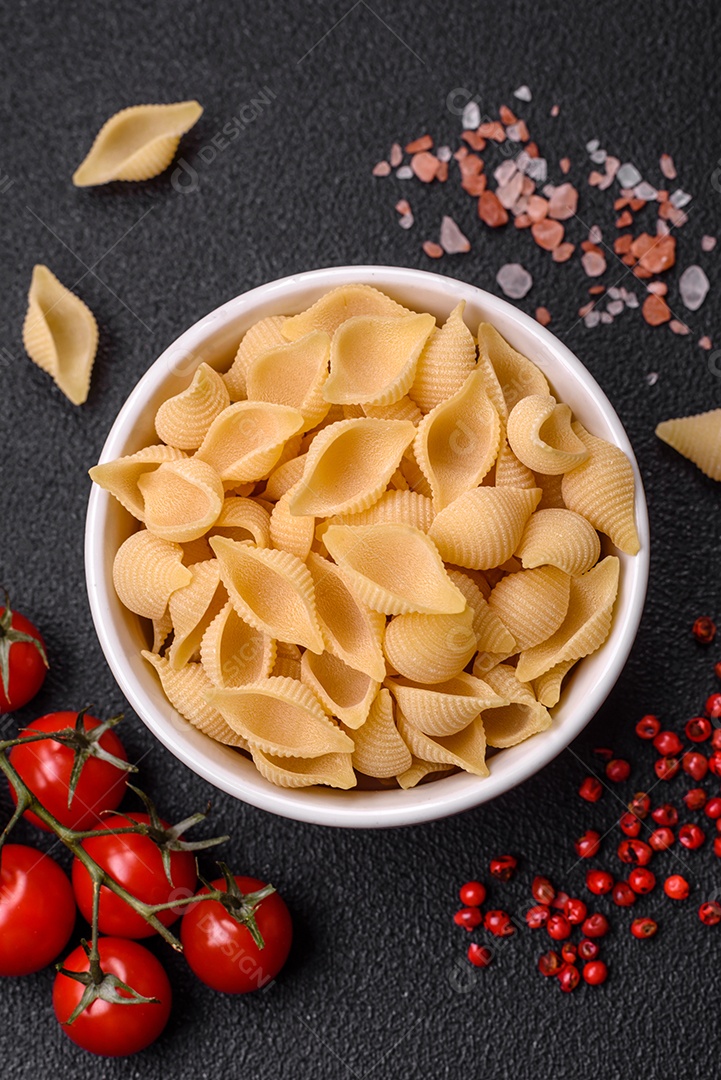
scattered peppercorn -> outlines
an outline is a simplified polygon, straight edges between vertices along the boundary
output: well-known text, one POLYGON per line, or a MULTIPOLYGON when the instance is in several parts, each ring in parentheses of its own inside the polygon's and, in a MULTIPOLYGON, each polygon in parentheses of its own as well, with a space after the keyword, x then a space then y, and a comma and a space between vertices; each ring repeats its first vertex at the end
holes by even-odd
POLYGON ((640 819, 630 811, 622 815, 619 821, 619 825, 622 831, 626 836, 634 838, 639 836, 642 828, 642 823, 640 819))
POLYGON ((650 811, 651 805, 651 800, 649 795, 644 792, 637 792, 628 804, 629 811, 641 820, 645 820, 650 811))
POLYGON ((689 896, 690 890, 688 883, 684 877, 680 875, 671 875, 664 881, 664 890, 667 896, 676 900, 684 900, 689 896))
POLYGON ((566 964, 561 970, 558 975, 558 979, 562 991, 567 992, 571 992, 576 989, 580 981, 580 975, 578 969, 572 964, 566 964))
POLYGON ((715 796, 708 800, 704 807, 704 813, 710 818, 714 820, 721 818, 721 797, 715 796))
POLYGON ((578 956, 582 960, 587 961, 595 959, 600 952, 600 948, 597 942, 587 938, 583 938, 579 943, 577 948, 578 956))
POLYGON ((460 901, 467 906, 480 906, 484 901, 486 897, 486 890, 484 885, 477 881, 469 881, 464 884, 459 891, 460 901))
POLYGON ((651 860, 653 851, 647 843, 638 839, 628 839, 621 841, 618 847, 617 853, 620 860, 625 863, 637 866, 646 866, 651 860))
POLYGON ((602 961, 598 960, 594 960, 585 964, 583 968, 583 977, 587 984, 592 985, 600 985, 606 981, 608 972, 606 964, 602 961))
POLYGON ((609 929, 609 924, 607 919, 602 913, 595 913, 587 917, 582 926, 582 931, 585 937, 590 938, 596 938, 605 936, 609 929))
POLYGON ((653 741, 653 745, 660 755, 665 757, 678 755, 683 750, 683 744, 677 733, 666 730, 658 733, 653 741))
POLYGON ((534 899, 539 903, 550 904, 555 896, 555 890, 549 879, 541 876, 535 876, 532 882, 531 889, 531 893, 534 899))
POLYGON ((552 950, 541 955, 538 962, 538 970, 545 976, 557 976, 562 967, 562 961, 560 955, 556 952, 552 950))
POLYGON ((670 804, 666 803, 654 809, 651 814, 652 819, 659 825, 666 826, 675 826, 678 822, 678 811, 670 804))
POLYGON ((457 911, 453 917, 455 923, 469 931, 481 924, 483 917, 479 908, 475 907, 464 907, 457 911))
POLYGON ((592 858, 597 854, 600 848, 600 834, 594 830, 587 830, 574 844, 575 851, 579 858, 592 858))
POLYGON ((645 867, 636 867, 629 873, 628 883, 635 893, 641 895, 649 893, 654 889, 656 882, 656 878, 652 871, 645 867))
POLYGON ((630 775, 631 771, 631 767, 629 762, 623 759, 614 759, 607 762, 605 771, 608 779, 612 782, 624 782, 630 775))
MULTIPOLYGON (((708 697, 705 705, 705 709, 711 719, 718 719, 721 715, 721 693, 715 692, 708 697)), ((697 721, 704 722, 708 725, 709 735, 711 730, 711 726, 709 722, 706 718, 693 718, 697 721)))
POLYGON ((702 903, 698 912, 700 920, 706 925, 717 925, 721 920, 721 904, 716 900, 702 903))
POLYGON ((654 851, 664 851, 671 847, 675 841, 675 835, 671 829, 667 827, 660 827, 653 831, 649 839, 649 844, 654 851))
POLYGON ((587 802, 595 803, 600 799, 603 793, 603 787, 600 781, 594 776, 588 775, 582 782, 579 788, 579 796, 587 802))
POLYGON ((636 733, 639 738, 646 740, 651 740, 657 735, 660 730, 661 726, 659 718, 651 713, 641 718, 636 725, 636 733))
POLYGON ((517 859, 511 855, 503 855, 490 861, 490 873, 493 878, 504 882, 510 880, 517 866, 517 859))
POLYGON ((624 881, 620 881, 615 884, 611 894, 613 902, 620 907, 624 907, 634 905, 637 899, 637 895, 628 883, 624 881))
POLYGON ((710 617, 706 616, 701 616, 695 620, 692 629, 694 637, 702 644, 709 644, 713 642, 716 634, 716 625, 710 617))
POLYGON ((569 898, 564 907, 564 913, 569 922, 573 925, 581 924, 587 916, 587 909, 586 905, 582 900, 575 898, 569 898))
POLYGON ((553 940, 560 941, 567 939, 571 934, 571 925, 567 917, 562 914, 553 914, 549 919, 546 928, 549 935, 553 940))
MULTIPOLYGON (((712 732, 712 726, 709 719, 705 717, 693 717, 687 721, 684 730, 686 735, 689 740, 696 743, 706 741, 710 736, 712 732)), ((709 712, 709 703, 714 699, 718 699, 721 704, 721 694, 714 694, 707 700, 706 707, 709 712)), ((721 715, 721 712, 712 712, 711 715, 715 718, 721 715)), ((712 706, 715 710, 716 705, 712 706)))
POLYGON ((596 895, 602 895, 611 891, 614 884, 614 880, 613 875, 606 871, 598 869, 592 869, 587 872, 586 879, 586 884, 589 891, 596 895))
POLYGON ((562 959, 565 963, 572 964, 576 962, 577 958, 577 948, 572 942, 565 942, 562 947, 561 954, 562 959))
POLYGON ((698 810, 704 808, 707 801, 707 794, 703 788, 695 788, 689 790, 682 798, 688 810, 698 810))
POLYGON ((492 910, 486 912, 484 919, 484 928, 496 937, 505 937, 510 936, 515 933, 515 927, 508 913, 501 910, 492 910))
POLYGON ((542 904, 537 904, 529 909, 526 913, 526 920, 527 924, 530 929, 538 929, 544 927, 548 922, 551 913, 548 905, 542 904))
POLYGON ((480 968, 486 968, 491 962, 493 957, 493 953, 488 947, 480 945, 476 943, 471 943, 468 948, 467 955, 469 962, 474 966, 480 968))
POLYGON ((654 765, 654 769, 659 780, 669 781, 677 775, 681 767, 681 764, 678 758, 670 757, 659 757, 654 765))
POLYGON ((638 939, 643 939, 653 937, 656 933, 658 929, 658 925, 655 920, 648 917, 634 919, 630 927, 632 935, 638 939))
POLYGON ((689 751, 684 754, 682 760, 682 768, 693 780, 700 781, 705 777, 709 768, 709 764, 705 755, 697 751, 689 751))

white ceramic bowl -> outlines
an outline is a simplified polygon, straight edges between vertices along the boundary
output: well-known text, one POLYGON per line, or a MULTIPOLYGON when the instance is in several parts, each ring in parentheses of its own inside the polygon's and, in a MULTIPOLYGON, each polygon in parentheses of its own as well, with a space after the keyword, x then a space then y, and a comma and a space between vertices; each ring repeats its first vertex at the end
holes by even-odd
POLYGON ((444 319, 459 301, 466 300, 465 319, 471 327, 486 319, 517 349, 532 359, 545 373, 554 390, 591 432, 619 446, 631 460, 636 478, 636 516, 642 551, 634 558, 621 554, 621 582, 611 632, 603 648, 580 663, 568 682, 550 728, 515 747, 498 752, 489 760, 490 774, 486 779, 462 773, 420 785, 413 790, 339 791, 321 787, 288 791, 266 782, 247 759, 196 731, 176 713, 165 697, 155 673, 139 654, 148 644, 142 620, 125 609, 113 591, 112 568, 115 551, 136 526, 129 514, 106 492, 94 486, 89 501, 85 545, 87 588, 96 631, 109 665, 126 698, 148 727, 177 758, 217 787, 257 807, 301 821, 348 827, 389 827, 434 820, 473 807, 515 787, 554 758, 594 716, 616 682, 632 647, 643 609, 649 568, 649 525, 643 487, 630 442, 608 398, 578 359, 545 328, 506 302, 464 282, 419 270, 376 266, 353 266, 309 271, 266 284, 229 301, 192 326, 157 359, 133 390, 113 425, 99 460, 106 463, 156 441, 153 425, 154 414, 163 399, 184 389, 201 360, 224 371, 229 366, 241 336, 252 323, 269 314, 292 314, 304 309, 330 288, 354 282, 373 284, 408 306, 444 319))

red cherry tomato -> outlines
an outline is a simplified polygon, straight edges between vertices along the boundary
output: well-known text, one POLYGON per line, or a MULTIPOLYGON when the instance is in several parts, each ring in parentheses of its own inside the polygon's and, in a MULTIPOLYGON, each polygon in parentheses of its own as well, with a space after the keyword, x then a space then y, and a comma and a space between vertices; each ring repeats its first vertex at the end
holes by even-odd
MULTIPOLYGON (((187 961, 196 976, 212 988, 227 993, 246 993, 267 985, 279 972, 287 959, 292 939, 292 922, 287 906, 278 893, 274 892, 262 900, 255 909, 255 919, 264 943, 262 950, 256 945, 247 926, 238 923, 218 900, 201 901, 188 907, 181 923, 181 938, 187 961)), ((235 881, 243 895, 265 888, 264 882, 252 877, 236 876, 235 881)), ((213 888, 227 892, 226 882, 221 878, 212 882, 213 888)), ((204 887, 196 895, 201 896, 208 891, 204 887)))
MULTIPOLYGON (((130 823, 124 816, 109 816, 95 827, 99 837, 83 840, 83 847, 95 861, 136 898, 150 904, 162 904, 179 897, 192 895, 197 883, 196 862, 192 852, 177 851, 170 854, 172 886, 167 878, 158 846, 150 837, 132 833, 112 834, 106 830, 126 826, 130 823)), ((101 886, 99 907, 99 929, 102 934, 126 938, 145 938, 157 932, 123 900, 106 887, 101 886)), ((86 920, 92 921, 93 880, 82 862, 76 857, 73 862, 72 873, 73 888, 79 909, 86 920)), ((183 912, 168 909, 157 916, 164 925, 170 925, 183 912)), ((137 823, 150 824, 151 819, 147 813, 134 812, 126 816, 137 823)), ((167 828, 167 823, 161 822, 162 828, 167 828)))
MULTIPOLYGON (((125 792, 127 777, 126 771, 109 762, 90 756, 84 764, 69 808, 68 803, 69 785, 74 758, 73 750, 52 738, 14 747, 10 752, 10 762, 22 779, 43 805, 65 827, 81 830, 91 829, 104 811, 113 810, 119 805, 125 792)), ((20 737, 41 732, 51 732, 74 727, 78 716, 76 712, 63 711, 45 715, 34 721, 20 733, 20 737)), ((102 748, 122 760, 127 760, 125 749, 117 736, 111 729, 102 734, 99 744, 102 748)), ((91 731, 102 722, 86 714, 84 718, 84 731, 91 731)), ((50 831, 32 811, 26 811, 25 817, 45 831, 50 831)), ((11 785, 12 800, 17 801, 11 785)))
POLYGON ((47 655, 43 639, 36 627, 27 618, 10 608, 9 604, 0 608, 0 712, 11 712, 17 710, 35 697, 44 682, 48 666, 47 655))
POLYGON ((61 868, 53 859, 32 847, 7 843, 3 848, 0 875, 0 975, 9 976, 26 975, 41 969, 53 961, 66 945, 73 930, 76 914, 75 905, 69 880, 61 868))
MULTIPOLYGON (((144 997, 156 998, 158 1002, 124 1004, 97 999, 70 1024, 66 1023, 79 1002, 84 988, 78 981, 61 973, 56 976, 53 991, 53 1005, 56 1017, 68 1037, 79 1046, 97 1055, 117 1057, 133 1054, 149 1046, 162 1032, 170 1015, 172 991, 165 971, 153 954, 136 942, 117 938, 100 938, 98 943, 101 966, 104 973, 114 975, 144 997)), ((69 971, 84 972, 89 971, 89 960, 82 947, 78 947, 66 959, 63 966, 69 971)), ((119 991, 122 997, 131 997, 127 992, 119 991)))

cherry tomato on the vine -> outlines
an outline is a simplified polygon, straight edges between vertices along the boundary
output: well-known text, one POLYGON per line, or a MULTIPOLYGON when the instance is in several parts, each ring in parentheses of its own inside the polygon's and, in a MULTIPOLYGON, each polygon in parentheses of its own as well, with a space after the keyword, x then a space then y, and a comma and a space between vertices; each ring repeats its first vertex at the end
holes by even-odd
MULTIPOLYGON (((73 749, 51 738, 14 746, 10 752, 10 762, 25 783, 46 809, 65 827, 81 830, 92 828, 98 821, 103 812, 117 808, 124 796, 127 780, 127 771, 112 763, 90 755, 84 763, 70 806, 68 802, 69 787, 74 760, 73 749)), ((74 727, 79 713, 63 711, 45 715, 35 720, 20 732, 20 738, 42 732, 52 732, 74 727)), ((123 761, 128 759, 119 737, 111 730, 107 730, 98 741, 101 748, 123 761)), ((86 714, 83 724, 86 733, 101 725, 101 721, 86 714)), ((24 816, 45 831, 50 829, 29 809, 24 816)), ((11 786, 12 800, 17 801, 15 793, 11 786)))
MULTIPOLYGON (((152 821, 147 813, 133 812, 126 817, 121 815, 105 817, 95 828, 99 836, 83 840, 83 849, 116 881, 138 899, 150 904, 162 904, 179 897, 192 895, 197 883, 195 856, 189 851, 171 851, 170 858, 172 886, 166 875, 159 847, 149 836, 131 833, 113 834, 110 830, 127 826, 133 822, 149 825, 152 821)), ((155 930, 123 900, 106 887, 101 886, 99 906, 99 928, 101 933, 124 938, 141 938, 156 934, 155 930)), ((73 888, 79 909, 87 921, 92 921, 93 880, 82 862, 76 856, 72 869, 73 888)), ((169 909, 158 914, 159 920, 168 927, 183 911, 169 909)), ((161 828, 167 828, 167 824, 161 821, 161 828)))
MULTIPOLYGON (((246 993, 263 987, 277 975, 287 959, 292 939, 292 922, 287 906, 276 891, 258 902, 254 910, 255 920, 265 946, 259 949, 246 925, 237 922, 218 900, 201 901, 188 907, 181 923, 181 939, 187 961, 196 976, 212 988, 227 993, 246 993)), ((251 894, 265 888, 265 883, 252 877, 236 876, 235 881, 241 893, 251 894)), ((226 881, 221 878, 212 882, 212 887, 223 892, 227 891, 226 881)), ((196 895, 201 896, 208 891, 204 887, 196 895)))
POLYGON ((42 636, 34 624, 18 612, 12 610, 8 604, 0 609, 0 712, 9 712, 17 710, 35 697, 44 682, 48 666, 47 654, 42 636))
POLYGON ((75 923, 76 912, 72 889, 65 873, 53 859, 33 847, 8 843, 3 846, 0 868, 0 976, 21 976, 40 970, 54 960, 68 942, 75 923))
MULTIPOLYGON (((113 937, 99 939, 98 945, 101 968, 105 974, 114 975, 143 997, 156 998, 155 1002, 126 1004, 95 999, 69 1026, 67 1021, 79 1003, 84 989, 81 983, 61 972, 56 975, 53 990, 53 1005, 56 1017, 66 1035, 79 1046, 95 1054, 105 1056, 126 1056, 144 1049, 157 1039, 165 1027, 170 1014, 172 995, 170 983, 163 967, 153 954, 137 942, 113 937)), ((87 972, 90 966, 88 957, 82 947, 77 947, 65 960, 63 967, 73 972, 87 972)), ((122 997, 131 997, 127 992, 119 991, 122 997)))

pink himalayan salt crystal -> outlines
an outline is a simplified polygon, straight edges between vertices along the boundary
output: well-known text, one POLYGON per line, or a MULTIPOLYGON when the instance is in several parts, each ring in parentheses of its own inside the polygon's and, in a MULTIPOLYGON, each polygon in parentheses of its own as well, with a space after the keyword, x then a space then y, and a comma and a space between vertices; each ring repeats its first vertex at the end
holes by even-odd
POLYGON ((554 262, 559 263, 565 262, 570 259, 575 249, 575 245, 569 242, 564 242, 552 251, 552 258, 554 262))
POLYGON ((704 252, 708 252, 712 251, 716 247, 717 239, 715 236, 708 235, 704 235, 701 239, 701 248, 704 252))
POLYGON ((699 340, 698 344, 703 350, 709 351, 712 347, 712 340, 708 335, 704 335, 699 340))
POLYGON ((589 230, 588 237, 589 241, 594 244, 599 244, 602 240, 602 231, 598 225, 593 225, 589 230))
POLYGON ((675 179, 677 176, 677 172, 672 158, 668 153, 663 153, 660 158, 659 162, 661 171, 664 177, 668 179, 675 179))
POLYGON ((507 159, 498 166, 494 171, 494 178, 499 186, 503 186, 507 184, 517 172, 517 166, 515 160, 507 159))
POLYGON ((442 257, 443 251, 439 244, 429 240, 424 241, 422 246, 423 250, 428 257, 436 259, 442 257))
POLYGON ((471 247, 470 242, 450 216, 443 216, 440 231, 440 244, 444 251, 448 254, 464 253, 469 251, 471 247))
POLYGON ((647 290, 657 295, 663 296, 667 294, 668 288, 665 282, 658 281, 652 281, 647 286, 647 290))
POLYGON ((583 268, 586 273, 589 277, 597 277, 603 274, 606 269, 606 260, 603 254, 593 251, 584 253, 581 260, 583 268))
POLYGON ((496 281, 505 295, 512 299, 521 299, 528 293, 534 283, 531 274, 521 265, 517 263, 510 263, 501 267, 496 276, 496 281))
POLYGON ((561 171, 564 175, 568 173, 570 169, 571 165, 571 160, 567 157, 563 157, 559 162, 559 166, 561 171))
POLYGON ((397 202, 395 206, 395 210, 400 214, 407 214, 411 213, 411 207, 409 203, 406 199, 402 199, 397 202))
POLYGON ((511 209, 518 200, 523 192, 524 176, 517 171, 514 176, 506 183, 497 189, 496 195, 502 206, 506 209, 511 209))
POLYGON ((527 85, 523 84, 514 91, 514 96, 519 100, 526 102, 530 102, 532 99, 532 94, 530 89, 527 85))
POLYGON ((566 220, 572 217, 576 213, 578 198, 578 193, 571 183, 567 182, 556 187, 551 196, 549 201, 548 216, 557 220, 566 220))
POLYGON ((679 291, 683 302, 687 309, 694 311, 698 310, 704 302, 709 289, 709 281, 701 266, 691 265, 685 269, 679 280, 679 291))
POLYGON ((408 213, 400 216, 398 220, 399 226, 405 230, 409 229, 413 226, 414 222, 414 217, 412 213, 408 213))
POLYGON ((377 177, 384 177, 389 175, 391 171, 391 166, 388 161, 382 160, 373 167, 372 174, 377 177))
POLYGON ((688 335, 690 332, 689 327, 679 320, 674 319, 669 322, 669 327, 673 333, 683 336, 688 335))
POLYGON ((604 178, 604 174, 602 174, 596 170, 592 170, 589 175, 588 180, 589 185, 593 187, 598 187, 604 178))
POLYGON ((552 320, 551 314, 547 308, 542 306, 536 307, 535 316, 536 320, 543 326, 548 326, 552 320))
POLYGON ((392 144, 389 157, 390 165, 394 168, 398 167, 401 163, 403 158, 403 152, 399 143, 396 142, 392 144))
POLYGON ((560 113, 560 107, 558 104, 554 104, 550 111, 550 116, 556 118, 560 113))
POLYGON ((414 154, 411 160, 411 167, 416 176, 423 182, 428 183, 432 181, 436 176, 438 165, 438 159, 428 151, 421 151, 414 154))

